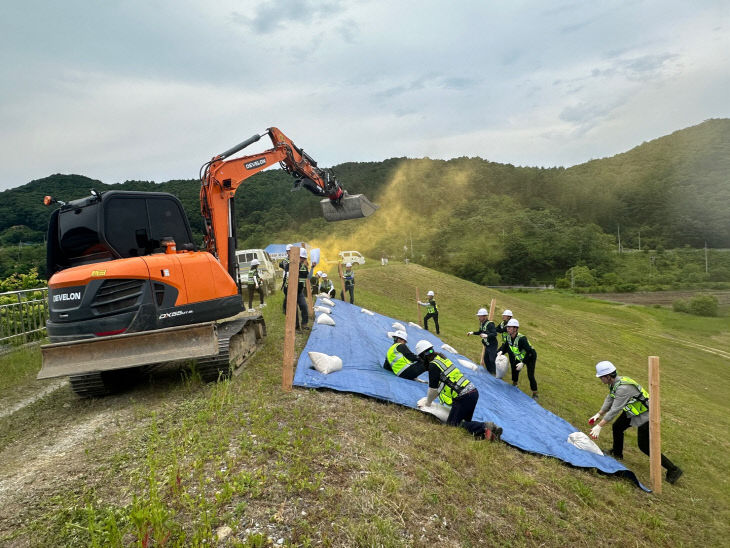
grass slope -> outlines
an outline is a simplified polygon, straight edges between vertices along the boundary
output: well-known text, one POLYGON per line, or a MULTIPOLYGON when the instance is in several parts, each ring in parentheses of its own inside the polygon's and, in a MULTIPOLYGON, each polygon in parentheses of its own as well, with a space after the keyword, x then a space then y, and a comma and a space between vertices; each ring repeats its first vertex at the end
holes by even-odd
MULTIPOLYGON (((357 272, 356 303, 402 320, 416 320, 415 288, 435 291, 441 314, 442 338, 460 351, 477 360, 480 342, 463 334, 476 327, 475 310, 496 297, 498 311, 510 307, 539 353, 537 372, 541 404, 580 428, 599 407, 607 392, 594 375, 595 362, 611 358, 621 372, 646 384, 647 355, 660 355, 662 371, 663 449, 686 473, 675 487, 665 483, 662 495, 647 495, 626 481, 565 465, 555 459, 526 454, 503 444, 476 442, 459 429, 442 426, 417 411, 349 394, 297 389, 287 394, 280 389, 283 331, 280 297, 272 298, 265 312, 269 335, 263 348, 232 381, 202 386, 193 374, 163 373, 125 394, 97 400, 80 400, 65 388, 0 421, 0 456, 8 469, 37 469, 36 481, 26 478, 17 497, 7 496, 0 512, 0 544, 15 546, 201 545, 262 546, 281 540, 283 544, 339 546, 632 545, 720 545, 729 534, 727 360, 711 350, 730 351, 728 318, 697 319, 662 309, 628 306, 555 293, 500 293, 415 265, 368 265, 357 272), (79 440, 56 459, 49 457, 48 438, 66 433, 79 440)), ((625 464, 648 484, 648 460, 635 446, 635 431, 627 432, 625 464)), ((37 354, 22 360, 31 371, 40 366, 37 354)), ((599 444, 610 446, 611 430, 606 427, 599 444)), ((19 391, 27 380, 17 374, 19 391)), ((526 376, 519 386, 528 392, 526 376)))

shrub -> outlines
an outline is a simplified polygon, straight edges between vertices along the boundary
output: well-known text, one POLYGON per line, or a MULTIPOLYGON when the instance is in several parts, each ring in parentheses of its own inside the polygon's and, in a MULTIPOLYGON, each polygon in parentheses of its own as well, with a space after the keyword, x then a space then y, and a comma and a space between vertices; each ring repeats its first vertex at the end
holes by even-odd
POLYGON ((689 313, 689 308, 688 303, 686 300, 682 299, 678 299, 674 301, 673 301, 672 305, 673 311, 678 312, 689 313))
POLYGON ((689 313, 700 316, 706 316, 713 317, 718 315, 718 300, 714 296, 705 294, 706 295, 697 295, 689 301, 689 313))

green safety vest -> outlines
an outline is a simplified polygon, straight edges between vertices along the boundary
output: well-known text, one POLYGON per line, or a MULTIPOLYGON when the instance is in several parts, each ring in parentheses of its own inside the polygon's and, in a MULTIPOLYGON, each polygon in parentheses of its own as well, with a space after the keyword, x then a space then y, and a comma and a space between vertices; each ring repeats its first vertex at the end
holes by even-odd
POLYGON ((354 272, 351 270, 345 270, 343 275, 345 282, 350 284, 354 284, 354 272))
POLYGON ((254 285, 260 280, 257 269, 253 268, 248 271, 248 279, 247 281, 248 285, 254 285))
POLYGON ((621 385, 630 385, 635 387, 640 392, 636 396, 632 397, 623 408, 626 412, 636 416, 648 411, 648 407, 649 393, 644 388, 631 378, 622 376, 618 380, 610 386, 610 397, 615 399, 615 390, 621 385))
POLYGON ((321 282, 319 290, 322 293, 327 293, 333 289, 333 282, 329 278, 322 282, 321 282))
POLYGON ((439 397, 440 401, 447 405, 451 405, 454 399, 463 393, 471 383, 449 359, 436 356, 431 363, 435 364, 440 369, 439 397))
MULTIPOLYGON (((501 332, 502 343, 508 342, 509 336, 509 335, 506 331, 501 332)), ((506 323, 508 322, 502 321, 499 326, 501 328, 506 329, 506 323)))
POLYGON ((432 300, 429 300, 429 304, 427 307, 427 313, 430 314, 434 314, 438 312, 438 309, 434 300, 430 299, 432 300))
POLYGON ((507 344, 509 345, 510 349, 518 362, 522 362, 526 355, 526 351, 519 351, 519 339, 526 337, 523 335, 518 333, 513 342, 507 333, 507 344))
POLYGON ((402 343, 394 343, 389 349, 387 353, 387 359, 390 364, 393 371, 397 376, 404 370, 412 363, 399 352, 397 350, 397 346, 402 343))

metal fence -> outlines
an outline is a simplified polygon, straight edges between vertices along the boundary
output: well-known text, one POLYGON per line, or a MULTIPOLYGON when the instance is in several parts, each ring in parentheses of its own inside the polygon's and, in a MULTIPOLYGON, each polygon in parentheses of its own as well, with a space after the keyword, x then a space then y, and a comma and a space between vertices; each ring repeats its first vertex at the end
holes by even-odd
POLYGON ((15 346, 42 339, 46 335, 45 328, 48 315, 47 288, 22 290, 0 293, 0 352, 10 349, 15 346))

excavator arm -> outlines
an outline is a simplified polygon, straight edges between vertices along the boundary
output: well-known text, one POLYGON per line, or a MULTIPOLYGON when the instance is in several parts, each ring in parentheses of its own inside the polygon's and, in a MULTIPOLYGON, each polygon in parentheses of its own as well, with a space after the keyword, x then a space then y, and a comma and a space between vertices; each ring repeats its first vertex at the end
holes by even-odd
POLYGON ((317 163, 277 128, 271 126, 264 134, 270 137, 273 147, 261 153, 228 159, 233 155, 261 139, 262 135, 257 134, 213 158, 201 168, 201 180, 200 203, 205 225, 205 244, 208 251, 218 258, 235 280, 235 259, 236 239, 234 198, 237 188, 248 178, 278 163, 282 169, 294 177, 296 187, 302 186, 317 196, 325 198, 320 202, 325 220, 334 221, 365 217, 373 213, 378 208, 362 195, 350 195, 342 188, 334 175, 330 171, 317 167, 317 163))

